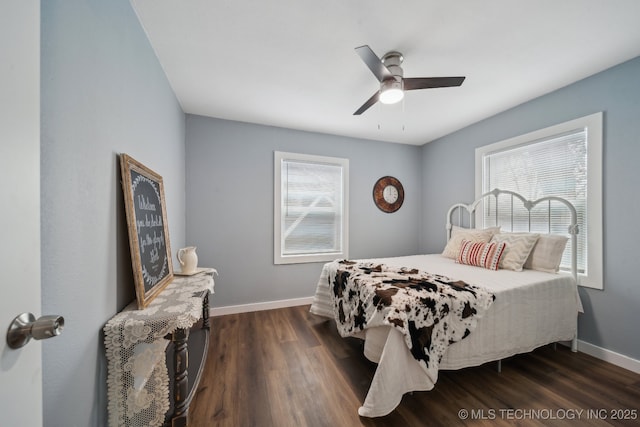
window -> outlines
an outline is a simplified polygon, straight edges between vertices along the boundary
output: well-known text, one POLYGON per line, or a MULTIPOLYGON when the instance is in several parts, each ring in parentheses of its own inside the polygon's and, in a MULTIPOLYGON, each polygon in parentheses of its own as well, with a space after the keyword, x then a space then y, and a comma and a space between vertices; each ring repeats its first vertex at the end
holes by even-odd
POLYGON ((275 152, 274 207, 274 264, 280 264, 331 261, 335 258, 348 258, 348 159, 279 152, 275 152))
MULTIPOLYGON (((530 200, 548 196, 560 196, 573 203, 578 213, 578 265, 580 285, 598 289, 603 289, 602 266, 602 112, 564 123, 476 149, 476 195, 479 196, 495 188, 515 191, 530 200)), ((544 208, 542 212, 532 211, 532 232, 538 232, 570 235, 567 228, 568 220, 560 218, 568 215, 564 205, 549 203, 549 213, 544 208), (541 229, 542 224, 547 224, 549 220, 535 221, 535 215, 549 215, 552 227, 541 229)), ((485 205, 480 223, 486 226, 492 226, 496 224, 495 209, 485 205)), ((522 216, 523 223, 528 224, 527 210, 520 212, 514 209, 514 231, 522 231, 518 226, 518 215, 522 216)), ((504 217, 510 215, 511 207, 508 202, 499 204, 498 225, 503 225, 500 220, 504 207, 504 217)), ((566 249, 561 269, 570 270, 569 248, 566 249)), ((509 231, 510 224, 505 228, 509 231)))

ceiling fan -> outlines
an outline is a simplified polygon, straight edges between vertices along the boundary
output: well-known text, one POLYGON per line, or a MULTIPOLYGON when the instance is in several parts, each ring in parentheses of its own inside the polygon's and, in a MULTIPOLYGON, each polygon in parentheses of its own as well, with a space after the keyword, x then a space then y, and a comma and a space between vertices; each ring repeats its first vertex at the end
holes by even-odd
POLYGON ((367 44, 354 49, 357 53, 380 82, 380 89, 355 112, 354 115, 360 115, 368 109, 378 101, 385 104, 392 104, 400 101, 404 96, 404 91, 422 89, 460 86, 466 77, 436 77, 414 78, 404 78, 401 66, 403 60, 403 56, 400 52, 392 51, 387 53, 380 59, 367 44))

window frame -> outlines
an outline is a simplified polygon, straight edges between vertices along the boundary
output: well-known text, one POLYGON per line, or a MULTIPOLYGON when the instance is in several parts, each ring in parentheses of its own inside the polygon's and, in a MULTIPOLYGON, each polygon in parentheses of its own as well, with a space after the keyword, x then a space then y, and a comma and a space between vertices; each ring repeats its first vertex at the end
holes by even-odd
POLYGON ((343 158, 275 151, 274 152, 274 264, 290 264, 320 262, 329 262, 339 258, 348 258, 349 238, 349 159, 343 158), (298 161, 302 163, 309 163, 324 164, 342 167, 342 180, 341 247, 340 251, 305 254, 286 255, 282 253, 283 248, 282 231, 282 166, 284 161, 298 161))
MULTIPOLYGON (((599 112, 491 144, 476 148, 475 153, 475 189, 476 199, 483 194, 483 178, 484 156, 519 146, 524 146, 580 129, 587 129, 587 227, 588 231, 587 242, 587 272, 578 274, 578 285, 585 287, 603 290, 603 233, 602 176, 603 113, 599 112)), ((477 211, 476 223, 481 224, 482 209, 477 211)))

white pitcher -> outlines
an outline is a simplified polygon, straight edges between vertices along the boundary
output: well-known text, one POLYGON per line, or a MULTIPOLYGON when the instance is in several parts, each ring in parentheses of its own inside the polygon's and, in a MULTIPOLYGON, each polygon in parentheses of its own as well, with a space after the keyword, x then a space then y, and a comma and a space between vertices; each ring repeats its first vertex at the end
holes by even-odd
POLYGON ((198 259, 195 246, 180 248, 177 253, 177 258, 181 268, 182 274, 191 274, 195 272, 198 263, 198 259))

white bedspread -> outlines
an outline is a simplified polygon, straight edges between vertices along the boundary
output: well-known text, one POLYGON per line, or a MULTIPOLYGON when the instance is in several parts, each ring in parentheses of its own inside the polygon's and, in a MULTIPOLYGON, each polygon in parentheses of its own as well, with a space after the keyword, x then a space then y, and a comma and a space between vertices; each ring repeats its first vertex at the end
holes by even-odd
MULTIPOLYGON (((440 274, 472 284, 485 287, 496 295, 496 300, 483 318, 479 320, 476 330, 462 341, 452 344, 440 363, 440 369, 457 369, 477 365, 530 351, 545 344, 574 339, 577 329, 577 315, 581 307, 575 281, 569 274, 553 274, 530 270, 519 272, 507 270, 494 271, 458 264, 453 260, 438 254, 364 260, 379 262, 392 266, 417 268, 427 272, 440 274)), ((364 403, 358 412, 361 416, 376 417, 388 414, 399 404, 404 394, 411 391, 431 390, 434 384, 410 353, 400 332, 384 326, 365 330, 365 357, 379 364, 364 403)), ((323 268, 311 309, 313 314, 334 318, 333 307, 326 269, 323 268)))

